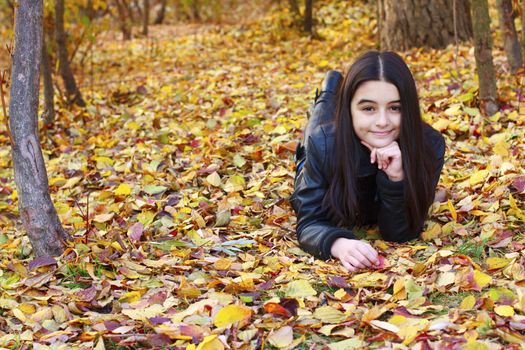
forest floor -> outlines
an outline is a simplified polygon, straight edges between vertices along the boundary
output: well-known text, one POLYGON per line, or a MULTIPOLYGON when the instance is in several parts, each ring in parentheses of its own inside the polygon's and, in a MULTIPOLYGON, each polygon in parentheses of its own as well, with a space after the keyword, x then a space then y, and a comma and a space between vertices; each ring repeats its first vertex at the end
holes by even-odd
POLYGON ((375 46, 374 8, 348 6, 345 1, 334 1, 318 10, 320 40, 307 39, 291 28, 288 16, 276 11, 250 25, 208 26, 181 32, 180 27, 156 26, 150 38, 125 42, 107 39, 99 43, 93 57, 93 85, 87 67, 79 79, 88 108, 60 108, 54 127, 41 132, 52 196, 63 225, 72 235, 72 244, 61 259, 35 258, 18 220, 17 199, 5 126, 0 126, 0 346, 5 348, 74 349, 172 348, 177 349, 352 349, 375 348, 460 349, 520 349, 525 342, 525 245, 523 204, 525 185, 523 172, 525 112, 519 113, 520 77, 509 73, 502 50, 494 50, 502 111, 487 119, 475 108, 477 91, 473 50, 468 43, 442 50, 416 49, 401 53, 416 76, 425 120, 443 133, 447 143, 446 160, 439 187, 448 197, 434 204, 422 238, 406 244, 382 242, 375 228, 360 229, 359 236, 370 241, 385 259, 380 269, 349 274, 336 261, 317 261, 299 249, 294 235, 296 218, 288 201, 293 189, 293 151, 301 135, 309 105, 327 69, 342 69, 360 53, 375 46))

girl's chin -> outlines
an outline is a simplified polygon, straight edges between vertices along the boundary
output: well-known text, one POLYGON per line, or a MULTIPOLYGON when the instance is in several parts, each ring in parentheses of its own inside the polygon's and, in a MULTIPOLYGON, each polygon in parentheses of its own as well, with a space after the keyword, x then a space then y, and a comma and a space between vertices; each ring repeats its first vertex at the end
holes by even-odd
POLYGON ((385 139, 383 138, 379 139, 375 138, 371 138, 367 140, 364 141, 366 142, 370 145, 375 148, 382 148, 387 146, 391 144, 394 140, 389 138, 390 139, 385 139))

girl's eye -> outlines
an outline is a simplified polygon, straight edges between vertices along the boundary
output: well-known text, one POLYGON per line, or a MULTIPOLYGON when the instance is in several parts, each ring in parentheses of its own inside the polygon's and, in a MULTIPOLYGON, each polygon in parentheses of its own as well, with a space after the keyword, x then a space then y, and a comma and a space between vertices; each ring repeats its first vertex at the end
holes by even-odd
POLYGON ((371 106, 366 106, 361 110, 369 112, 374 111, 374 108, 371 106))
POLYGON ((400 112, 401 110, 401 106, 391 106, 391 109, 396 112, 400 112))

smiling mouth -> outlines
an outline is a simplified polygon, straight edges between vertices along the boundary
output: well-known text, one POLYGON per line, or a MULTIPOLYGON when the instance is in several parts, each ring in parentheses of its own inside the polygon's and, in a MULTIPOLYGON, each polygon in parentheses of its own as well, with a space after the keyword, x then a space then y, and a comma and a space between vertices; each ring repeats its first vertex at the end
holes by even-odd
POLYGON ((388 131, 375 132, 373 131, 371 132, 373 135, 381 137, 382 136, 386 136, 391 135, 389 134, 393 131, 390 130, 388 131))

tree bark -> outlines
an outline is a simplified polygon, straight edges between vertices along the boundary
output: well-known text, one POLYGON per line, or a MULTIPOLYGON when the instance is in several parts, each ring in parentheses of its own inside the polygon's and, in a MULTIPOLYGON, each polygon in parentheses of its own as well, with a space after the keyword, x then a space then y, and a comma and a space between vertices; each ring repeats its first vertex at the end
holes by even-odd
POLYGON ((53 124, 55 119, 54 102, 54 89, 53 84, 51 67, 49 53, 48 48, 46 42, 46 33, 44 29, 42 44, 42 62, 41 69, 43 77, 44 85, 44 111, 43 115, 44 123, 49 126, 53 124))
POLYGON ((381 49, 402 51, 414 47, 444 48, 448 45, 455 42, 454 15, 454 2, 455 4, 457 38, 461 41, 469 40, 472 36, 472 24, 469 16, 470 10, 469 0, 377 0, 380 28, 380 41, 381 49))
POLYGON ((149 0, 144 0, 143 4, 144 4, 143 23, 143 27, 142 34, 148 37, 149 14, 150 16, 150 4, 149 0))
POLYGON ((192 20, 195 21, 199 22, 201 20, 200 9, 200 1, 198 0, 192 0, 191 3, 191 8, 192 20))
POLYGON ((74 76, 71 69, 67 49, 66 35, 64 27, 64 0, 55 0, 55 29, 57 49, 57 53, 59 64, 59 70, 65 86, 67 95, 69 102, 77 105, 83 107, 86 105, 79 90, 74 76))
POLYGON ((132 37, 132 29, 131 20, 132 19, 128 18, 127 10, 129 10, 125 1, 126 0, 116 0, 116 3, 119 20, 119 24, 121 31, 123 35, 123 40, 130 40, 132 37))
POLYGON ((305 0, 304 22, 304 31, 309 34, 313 36, 313 0, 305 0))
POLYGON ((161 0, 161 6, 158 12, 157 13, 154 23, 155 24, 162 24, 164 20, 165 16, 166 9, 167 5, 167 0, 161 0))
POLYGON ((500 28, 504 42, 504 46, 508 62, 512 73, 515 73, 522 65, 522 60, 520 44, 516 30, 514 20, 515 15, 514 14, 512 4, 512 0, 497 0, 497 4, 499 16, 499 22, 500 28))
POLYGON ((27 233, 36 256, 59 255, 63 253, 68 236, 62 227, 50 197, 45 165, 40 146, 38 135, 38 107, 40 64, 42 45, 42 23, 43 9, 42 0, 18 0, 15 28, 15 48, 13 57, 12 80, 9 109, 11 133, 13 137, 12 153, 14 168, 14 177, 19 199, 19 209, 23 225, 27 233))
POLYGON ((490 115, 494 114, 499 108, 496 101, 497 95, 496 80, 492 55, 492 40, 490 28, 490 20, 487 0, 472 0, 472 10, 471 14, 472 18, 474 34, 474 49, 476 64, 479 80, 479 96, 481 104, 481 108, 485 114, 490 115))

